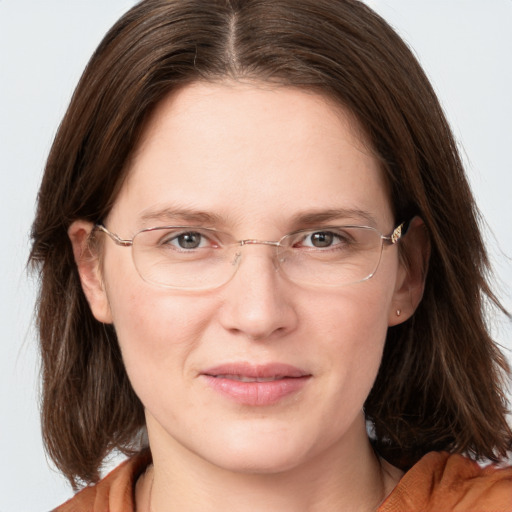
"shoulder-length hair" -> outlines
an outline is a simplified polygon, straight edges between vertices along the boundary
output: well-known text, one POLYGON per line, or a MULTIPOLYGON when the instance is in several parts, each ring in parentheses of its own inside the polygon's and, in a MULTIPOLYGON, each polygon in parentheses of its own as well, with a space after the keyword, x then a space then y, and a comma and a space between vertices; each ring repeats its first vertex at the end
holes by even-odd
POLYGON ((423 300, 411 320, 389 329, 380 371, 365 405, 366 418, 373 424, 376 450, 404 469, 430 450, 448 450, 496 460, 511 447, 512 432, 505 419, 507 405, 503 389, 507 364, 487 331, 484 315, 487 303, 504 310, 488 286, 489 264, 479 228, 479 218, 453 138, 433 89, 410 50, 385 21, 358 0, 144 0, 126 13, 107 34, 90 61, 78 85, 53 144, 38 197, 37 215, 33 224, 31 262, 40 274, 41 283, 37 308, 42 360, 42 421, 47 453, 73 484, 97 481, 103 459, 113 449, 129 451, 144 425, 143 407, 132 389, 125 372, 114 328, 94 320, 82 290, 66 229, 78 218, 97 223, 107 216, 125 179, 127 163, 151 111, 169 93, 192 82, 249 79, 315 90, 332 97, 355 115, 387 178, 396 219, 403 220, 417 214, 424 220, 431 242, 431 258, 423 300))

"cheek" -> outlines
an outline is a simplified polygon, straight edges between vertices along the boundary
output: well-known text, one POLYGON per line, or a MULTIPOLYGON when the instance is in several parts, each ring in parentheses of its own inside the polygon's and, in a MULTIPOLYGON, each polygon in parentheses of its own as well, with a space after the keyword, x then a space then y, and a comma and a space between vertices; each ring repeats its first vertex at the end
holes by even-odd
POLYGON ((330 338, 339 335, 340 343, 349 345, 358 344, 365 340, 369 342, 376 336, 384 339, 387 331, 388 314, 393 295, 391 283, 383 285, 376 279, 370 280, 355 284, 330 293, 323 292, 317 295, 311 294, 307 301, 304 316, 310 316, 312 325, 324 330, 324 334, 328 334, 330 338))
POLYGON ((114 325, 126 369, 131 382, 137 394, 144 395, 144 388, 149 386, 161 373, 168 378, 179 378, 187 369, 188 358, 198 344, 205 325, 210 317, 210 311, 191 296, 177 296, 164 289, 151 286, 132 273, 125 272, 120 265, 115 273, 110 273, 106 288, 114 325))
POLYGON ((310 307, 309 314, 311 320, 309 340, 316 339, 318 344, 317 348, 324 353, 324 369, 328 376, 332 393, 337 394, 341 393, 344 400, 349 400, 355 409, 359 409, 369 393, 379 368, 388 328, 388 313, 392 297, 388 286, 380 286, 379 280, 369 280, 344 289, 340 292, 309 303, 310 307))

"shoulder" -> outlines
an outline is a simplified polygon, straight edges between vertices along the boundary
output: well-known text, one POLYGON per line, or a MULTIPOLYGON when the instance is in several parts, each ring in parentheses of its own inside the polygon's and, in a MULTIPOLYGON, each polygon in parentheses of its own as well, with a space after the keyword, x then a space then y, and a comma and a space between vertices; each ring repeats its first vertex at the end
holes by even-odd
POLYGON ((144 472, 151 462, 151 453, 147 450, 125 461, 95 485, 86 487, 80 491, 72 498, 62 505, 56 508, 53 512, 103 512, 107 510, 111 512, 131 512, 135 510, 134 491, 138 477, 144 472))
POLYGON ((377 512, 393 512, 408 511, 437 512, 441 511, 450 512, 512 512, 512 467, 498 467, 493 465, 482 467, 475 462, 461 455, 451 454, 444 452, 431 452, 424 457, 404 475, 396 487, 380 507, 377 512))

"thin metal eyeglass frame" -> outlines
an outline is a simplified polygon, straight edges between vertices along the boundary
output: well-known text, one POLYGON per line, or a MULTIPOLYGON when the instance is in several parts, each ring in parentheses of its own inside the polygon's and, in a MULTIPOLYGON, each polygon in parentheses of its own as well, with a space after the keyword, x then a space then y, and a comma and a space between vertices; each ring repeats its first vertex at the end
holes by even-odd
MULTIPOLYGON (((110 231, 102 224, 95 224, 94 229, 105 233, 117 245, 123 247, 133 247, 135 237, 143 232, 167 229, 184 229, 188 230, 199 229, 207 229, 214 232, 217 230, 210 228, 202 228, 199 226, 161 226, 149 228, 145 228, 139 231, 130 239, 123 239, 116 234, 110 231)), ((382 235, 376 228, 369 226, 353 225, 335 226, 338 228, 361 228, 374 230, 379 234, 382 244, 393 245, 397 244, 405 235, 408 231, 411 219, 398 224, 389 235, 382 235)), ((302 232, 328 230, 330 226, 311 228, 292 232, 285 235, 278 241, 270 241, 254 239, 250 239, 234 240, 232 244, 242 246, 256 244, 267 245, 277 247, 287 247, 282 245, 281 241, 290 236, 302 232)), ((158 286, 167 288, 186 289, 185 287, 178 287, 157 282, 148 281, 158 286)), ((364 281, 372 278, 379 266, 380 260, 379 256, 379 260, 373 272, 359 281, 355 281, 355 283, 364 281)), ((135 267, 143 280, 147 281, 138 270, 137 264, 135 267)), ((221 286, 226 283, 222 283, 216 286, 221 286)), ((135 263, 132 252, 132 259, 135 263)))

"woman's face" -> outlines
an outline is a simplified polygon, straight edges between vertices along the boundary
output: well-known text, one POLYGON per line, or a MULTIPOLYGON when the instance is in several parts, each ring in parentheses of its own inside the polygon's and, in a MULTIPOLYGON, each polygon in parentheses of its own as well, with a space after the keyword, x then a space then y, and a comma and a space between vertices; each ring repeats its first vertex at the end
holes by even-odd
MULTIPOLYGON (((235 277, 217 289, 195 292, 161 288, 142 280, 134 266, 129 248, 117 246, 103 234, 102 247, 102 281, 105 287, 88 297, 96 317, 115 326, 129 378, 146 411, 150 443, 165 450, 238 471, 273 472, 293 468, 327 453, 356 453, 365 436, 362 406, 375 380, 389 324, 397 323, 398 295, 405 275, 395 246, 385 247, 378 270, 371 279, 342 287, 314 287, 295 284, 274 269, 274 247, 250 244, 240 249, 241 260, 235 277)), ((342 109, 320 95, 291 88, 227 82, 222 84, 198 83, 187 87, 163 100, 150 120, 130 166, 128 177, 105 224, 122 238, 131 238, 139 229, 161 225, 187 225, 214 228, 230 233, 237 239, 277 240, 295 229, 336 224, 371 224, 387 236, 395 227, 386 182, 377 162, 360 138, 355 120, 342 109)))

